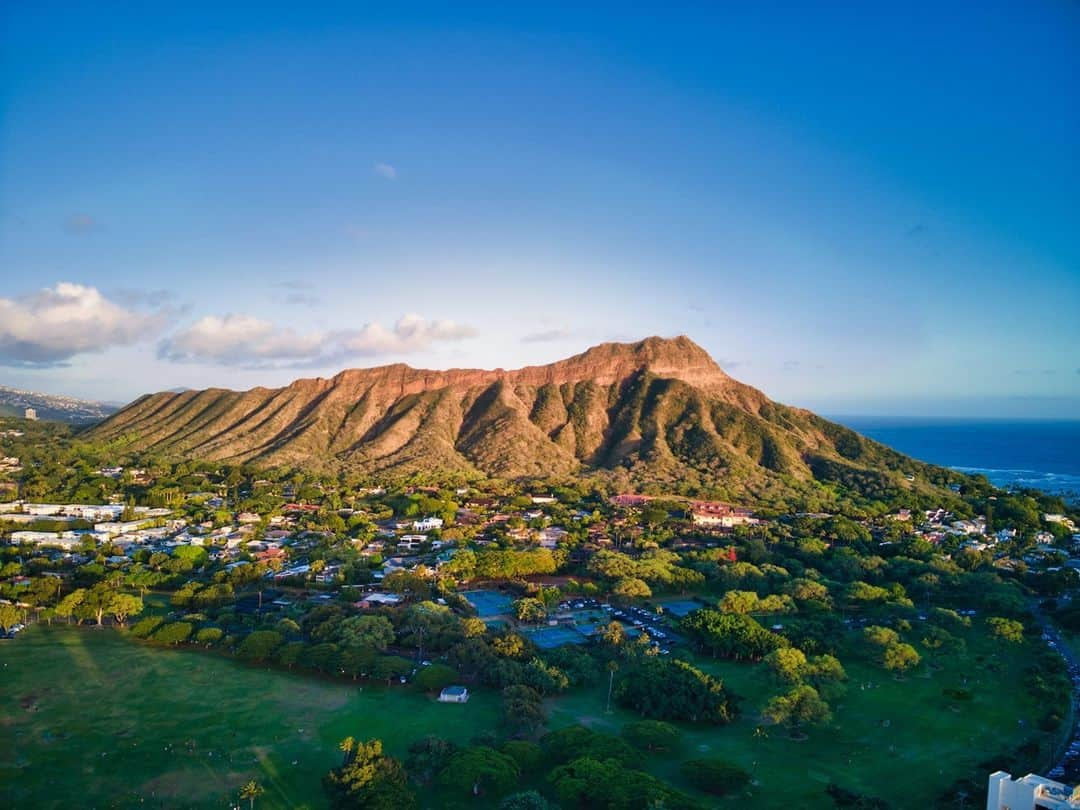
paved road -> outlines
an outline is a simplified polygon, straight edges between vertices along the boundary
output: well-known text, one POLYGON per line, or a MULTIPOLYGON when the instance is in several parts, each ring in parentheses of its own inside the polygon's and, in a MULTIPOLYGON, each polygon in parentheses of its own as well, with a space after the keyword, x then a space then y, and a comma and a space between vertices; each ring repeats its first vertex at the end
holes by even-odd
POLYGON ((1054 764, 1052 772, 1059 768, 1065 773, 1058 773, 1058 777, 1071 776, 1071 772, 1080 768, 1080 752, 1073 754, 1069 752, 1069 746, 1080 741, 1080 730, 1077 725, 1080 715, 1080 659, 1066 642, 1056 627, 1037 607, 1033 607, 1033 612, 1050 644, 1064 660, 1069 670, 1069 676, 1073 686, 1073 724, 1070 734, 1063 747, 1060 757, 1054 764))

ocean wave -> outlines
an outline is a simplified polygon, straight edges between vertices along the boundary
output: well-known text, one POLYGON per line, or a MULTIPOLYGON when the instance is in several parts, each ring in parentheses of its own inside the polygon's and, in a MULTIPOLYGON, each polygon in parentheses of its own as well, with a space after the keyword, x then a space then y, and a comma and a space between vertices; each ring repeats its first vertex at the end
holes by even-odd
POLYGON ((961 466, 957 466, 952 469, 969 474, 980 474, 985 476, 996 486, 1004 488, 1014 487, 1035 489, 1057 496, 1064 496, 1071 500, 1080 500, 1080 475, 1023 469, 994 468, 961 466))

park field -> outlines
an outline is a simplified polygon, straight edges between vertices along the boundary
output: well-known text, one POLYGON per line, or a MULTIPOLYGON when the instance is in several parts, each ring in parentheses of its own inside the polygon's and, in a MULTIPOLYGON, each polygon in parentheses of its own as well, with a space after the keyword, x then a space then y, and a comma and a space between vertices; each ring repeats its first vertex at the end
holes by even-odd
MULTIPOLYGON (((75 806, 225 808, 234 803, 239 784, 257 778, 267 789, 259 808, 324 808, 320 778, 341 759, 336 745, 345 736, 382 738, 391 753, 403 757, 410 742, 432 733, 463 744, 478 733, 498 727, 500 707, 496 693, 480 690, 465 706, 441 704, 411 688, 363 685, 244 665, 214 654, 149 647, 111 630, 34 626, 0 648, 3 689, 0 693, 0 791, 8 806, 65 808, 75 806)), ((682 750, 650 759, 650 770, 683 788, 677 767, 683 759, 719 755, 753 771, 757 784, 740 796, 704 801, 707 806, 833 807, 824 790, 829 782, 885 799, 897 807, 930 807, 943 790, 987 760, 1033 737, 1049 748, 1052 735, 1034 730, 1043 711, 1022 689, 1024 655, 1003 656, 1000 649, 973 632, 964 658, 940 658, 899 682, 878 668, 849 662, 847 692, 833 701, 833 721, 795 742, 779 727, 759 732, 758 708, 777 690, 761 666, 698 659, 695 663, 720 677, 744 699, 741 717, 727 728, 685 727, 682 750), (959 707, 942 695, 942 689, 965 684, 975 698, 959 707)), ((549 701, 550 727, 579 722, 614 734, 634 716, 621 710, 605 712, 606 687, 575 691, 549 701)), ((421 807, 441 807, 422 793, 421 807)))
POLYGON ((242 665, 217 655, 149 647, 112 630, 35 626, 0 646, 0 672, 5 687, 0 691, 0 793, 7 807, 155 807, 226 808, 235 803, 238 785, 255 777, 267 788, 258 808, 325 808, 320 777, 341 761, 336 745, 346 736, 381 738, 392 753, 404 757, 410 742, 431 733, 465 744, 476 733, 499 723, 499 697, 478 693, 467 705, 442 704, 407 687, 370 686, 242 665))

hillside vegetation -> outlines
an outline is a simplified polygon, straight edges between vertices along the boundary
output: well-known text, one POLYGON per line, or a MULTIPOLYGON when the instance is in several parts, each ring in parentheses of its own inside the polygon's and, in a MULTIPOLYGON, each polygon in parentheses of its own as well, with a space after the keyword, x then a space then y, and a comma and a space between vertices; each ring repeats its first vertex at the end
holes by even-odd
POLYGON ((361 470, 375 474, 407 474, 420 471, 509 478, 571 475, 599 471, 619 471, 633 482, 698 484, 761 497, 807 489, 815 481, 878 497, 901 488, 935 487, 951 480, 945 471, 914 461, 808 411, 774 403, 761 392, 729 377, 703 349, 687 338, 652 338, 631 344, 606 343, 554 364, 513 370, 418 370, 402 364, 344 371, 330 379, 302 379, 280 389, 255 388, 244 392, 218 389, 150 394, 138 399, 90 431, 89 438, 129 450, 147 450, 205 460, 273 466, 361 470))

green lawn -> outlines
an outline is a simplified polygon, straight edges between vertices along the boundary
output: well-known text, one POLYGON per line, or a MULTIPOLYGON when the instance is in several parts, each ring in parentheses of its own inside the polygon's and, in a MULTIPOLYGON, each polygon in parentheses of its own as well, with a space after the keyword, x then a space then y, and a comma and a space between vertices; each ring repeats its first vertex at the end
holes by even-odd
MULTIPOLYGON (((842 656, 849 678, 845 694, 832 702, 833 720, 827 727, 807 729, 808 739, 794 742, 783 728, 769 727, 766 736, 755 735, 761 706, 779 690, 763 666, 698 658, 694 664, 719 677, 743 699, 741 718, 729 726, 716 728, 684 726, 684 747, 677 755, 651 759, 650 770, 687 790, 677 773, 680 760, 713 755, 737 762, 754 774, 759 784, 743 795, 729 798, 722 806, 741 806, 750 799, 758 807, 833 808, 833 804, 824 791, 829 782, 885 799, 897 807, 928 807, 957 779, 970 773, 978 764, 1035 736, 1047 751, 1054 736, 1034 730, 1046 707, 1041 707, 1023 691, 1023 655, 1003 656, 1001 647, 974 633, 960 633, 968 640, 968 653, 963 659, 935 658, 936 670, 924 665, 900 682, 878 667, 859 663, 849 655, 842 656), (965 674, 976 699, 960 706, 942 695, 942 688, 959 687, 965 674)), ((635 714, 616 709, 612 715, 604 714, 606 687, 551 702, 551 724, 564 726, 580 719, 597 730, 617 733, 623 723, 637 719, 635 714)))
POLYGON ((409 688, 364 686, 242 665, 224 658, 192 651, 168 651, 139 644, 114 631, 34 626, 14 641, 0 643, 0 725, 0 793, 9 807, 228 807, 240 783, 256 777, 268 790, 259 808, 325 807, 319 779, 340 760, 336 744, 347 735, 382 738, 392 753, 404 756, 409 742, 431 733, 461 742, 498 723, 499 698, 491 694, 477 694, 465 705, 441 704, 409 688))
MULTIPOLYGON (((409 742, 431 733, 463 743, 480 731, 498 726, 499 696, 481 691, 465 706, 443 705, 406 687, 382 688, 246 666, 216 655, 148 647, 114 631, 36 626, 0 646, 3 688, 0 692, 0 792, 8 806, 35 807, 101 806, 228 807, 240 783, 256 777, 268 790, 259 807, 322 807, 320 777, 339 760, 336 743, 347 735, 382 738, 392 753, 403 757, 409 742)), ((739 807, 750 798, 757 807, 832 807, 823 791, 829 781, 886 799, 899 807, 929 806, 942 790, 986 759, 1030 737, 1042 710, 1022 690, 1022 655, 988 657, 999 648, 971 632, 965 659, 940 659, 941 670, 923 668, 900 683, 876 667, 857 664, 845 655, 850 680, 845 696, 833 702, 834 720, 828 727, 810 730, 807 741, 792 741, 783 729, 771 728, 767 736, 755 736, 758 708, 777 690, 761 666, 701 660, 695 663, 720 677, 745 700, 742 717, 729 727, 684 727, 685 745, 676 756, 650 757, 650 770, 679 784, 678 762, 695 756, 722 756, 753 770, 759 784, 726 804, 739 807), (940 690, 960 685, 965 673, 977 697, 957 713, 940 690)), ((605 687, 575 692, 549 702, 552 727, 579 722, 614 733, 635 716, 622 711, 604 714, 605 687)))

